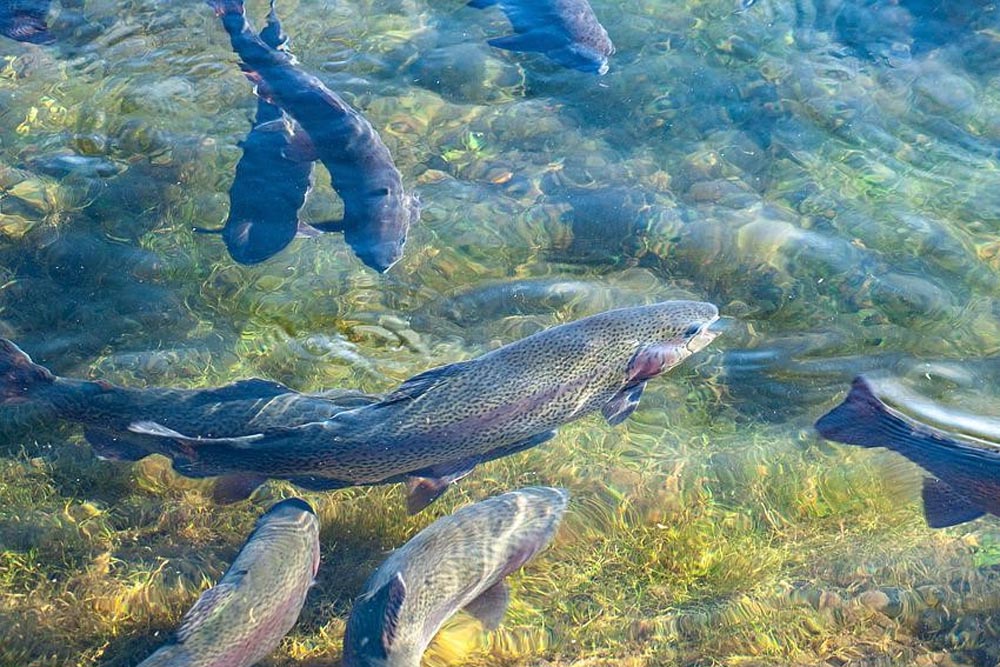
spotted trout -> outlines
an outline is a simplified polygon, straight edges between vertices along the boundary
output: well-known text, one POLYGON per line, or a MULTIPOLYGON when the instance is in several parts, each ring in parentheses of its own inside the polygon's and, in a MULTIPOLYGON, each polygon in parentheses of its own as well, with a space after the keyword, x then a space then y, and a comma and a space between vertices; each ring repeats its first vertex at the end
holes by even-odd
POLYGON ((326 420, 290 428, 275 428, 239 438, 201 438, 147 421, 130 425, 135 433, 175 443, 174 467, 183 474, 201 475, 226 474, 239 471, 288 480, 306 489, 321 490, 360 485, 406 482, 409 488, 408 509, 416 513, 440 495, 451 483, 470 473, 477 464, 531 448, 553 437, 558 427, 598 410, 612 426, 625 420, 635 409, 648 380, 667 371, 707 345, 717 334, 708 327, 719 318, 717 308, 708 302, 668 301, 650 305, 612 310, 545 330, 473 359, 436 368, 414 376, 378 402, 341 412, 326 420))
MULTIPOLYGON (((34 362, 10 340, 0 339, 0 413, 13 422, 18 415, 33 423, 55 418, 82 423, 85 427, 84 435, 99 456, 114 460, 137 460, 155 452, 172 456, 177 450, 161 438, 151 438, 129 431, 129 425, 139 420, 151 420, 207 437, 222 437, 252 434, 271 427, 297 425, 328 419, 338 412, 382 398, 352 391, 334 391, 323 394, 302 394, 276 382, 253 378, 212 389, 140 388, 119 387, 102 380, 94 381, 59 377, 34 362)), ((239 475, 218 480, 215 491, 216 499, 223 502, 245 497, 248 491, 238 487, 245 482, 239 475)))
POLYGON ((48 44, 53 42, 54 38, 48 30, 46 19, 51 5, 51 0, 0 0, 0 33, 10 38, 18 41, 39 44, 48 44))
POLYGON ((204 592, 183 618, 172 640, 143 661, 138 667, 249 667, 268 655, 295 624, 320 564, 319 523, 311 507, 302 499, 292 498, 278 503, 262 516, 236 558, 216 586, 204 592))
POLYGON ((344 640, 343 667, 419 667, 425 649, 445 621, 459 610, 464 610, 480 620, 486 629, 492 630, 499 626, 508 605, 509 593, 505 577, 521 568, 546 546, 555 534, 567 504, 568 493, 560 488, 530 487, 507 493, 461 508, 453 514, 437 520, 389 556, 367 581, 362 595, 356 599, 348 620, 344 640))
MULTIPOLYGON (((313 185, 313 162, 308 160, 293 160, 285 155, 293 146, 294 135, 304 131, 277 107, 262 97, 258 97, 256 116, 250 134, 240 143, 243 153, 236 167, 235 177, 229 191, 230 211, 222 230, 194 229, 201 233, 220 233, 230 255, 236 262, 249 265, 264 261, 281 251, 300 233, 299 213, 313 185)), ((283 31, 272 0, 265 28, 260 33, 260 39, 273 49, 285 50, 288 39, 283 31)))
MULTIPOLYGON (((868 379, 859 376, 853 381, 851 389, 842 403, 819 419, 814 426, 820 435, 828 440, 865 447, 884 447, 899 453, 933 475, 924 479, 922 494, 926 522, 933 528, 947 527, 975 519, 987 513, 1000 516, 1000 438, 1000 424, 993 420, 947 412, 946 420, 968 432, 954 433, 904 414, 878 397, 868 379)), ((928 414, 941 413, 938 408, 928 414)))
POLYGON ((615 48, 605 29, 600 23, 587 0, 471 0, 468 4, 473 7, 482 8, 497 5, 504 11, 516 34, 488 40, 489 45, 499 48, 514 51, 539 52, 562 66, 587 72, 592 72, 602 75, 608 71, 608 58, 615 53, 615 48))
POLYGON ((288 54, 270 47, 256 34, 247 20, 242 0, 208 0, 208 4, 214 8, 230 38, 232 48, 240 58, 245 71, 258 82, 258 94, 280 107, 300 125, 304 132, 297 135, 301 141, 294 152, 302 160, 320 159, 330 173, 333 186, 345 206, 341 221, 313 224, 314 228, 326 232, 342 231, 346 241, 366 265, 380 272, 386 271, 401 258, 409 227, 419 219, 419 200, 404 191, 401 176, 388 149, 368 120, 314 76, 302 70, 288 54))

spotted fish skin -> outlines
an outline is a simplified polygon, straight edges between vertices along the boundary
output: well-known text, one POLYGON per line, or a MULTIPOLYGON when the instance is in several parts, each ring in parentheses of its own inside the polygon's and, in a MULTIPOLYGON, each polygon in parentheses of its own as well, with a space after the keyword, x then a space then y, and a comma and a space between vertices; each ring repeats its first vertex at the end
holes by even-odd
POLYGON ((278 425, 303 424, 330 418, 338 412, 375 401, 381 397, 349 391, 313 395, 299 393, 279 383, 260 379, 249 379, 212 389, 138 388, 120 387, 101 380, 93 381, 59 377, 35 363, 11 341, 0 338, 0 410, 29 407, 34 420, 61 419, 80 423, 87 427, 86 436, 99 452, 108 458, 137 459, 152 453, 174 454, 170 441, 143 437, 128 430, 129 425, 139 420, 151 420, 208 437, 227 437, 245 435, 278 425))
POLYGON ((540 52, 559 64, 569 68, 604 75, 608 70, 608 58, 615 53, 615 48, 605 29, 600 23, 587 0, 471 0, 470 6, 481 8, 497 5, 504 11, 515 31, 514 35, 489 40, 490 45, 507 50, 540 52))
POLYGON ((51 0, 0 0, 0 33, 12 39, 23 42, 39 44, 48 44, 53 42, 54 38, 48 31, 46 20, 51 4, 51 0))
MULTIPOLYGON (((922 492, 925 517, 929 526, 936 528, 947 527, 975 519, 987 513, 1000 516, 1000 446, 977 437, 960 437, 909 416, 888 405, 876 394, 870 381, 860 375, 853 381, 851 389, 842 403, 816 421, 815 427, 821 436, 828 440, 865 447, 884 447, 901 454, 934 476, 925 478, 922 492)), ((998 438, 1000 434, 994 427, 989 435, 998 438)))
POLYGON ((555 534, 567 505, 568 493, 561 489, 546 487, 529 487, 501 495, 461 508, 453 514, 439 519, 391 554, 366 582, 364 592, 356 599, 348 621, 344 639, 343 667, 417 667, 428 644, 446 620, 462 608, 480 619, 488 629, 494 629, 501 621, 506 608, 508 596, 504 577, 519 569, 545 547, 555 534))
MULTIPOLYGON (((307 488, 334 488, 355 485, 427 480, 442 490, 481 463, 535 446, 551 437, 559 426, 599 410, 612 425, 624 420, 635 409, 647 380, 667 371, 707 345, 717 335, 708 328, 718 317, 718 309, 708 302, 668 301, 650 305, 612 310, 543 331, 468 361, 437 368, 411 378, 379 402, 342 412, 327 420, 292 428, 279 428, 238 439, 197 439, 146 424, 132 425, 135 431, 171 439, 183 445, 191 455, 174 459, 175 468, 185 474, 226 474, 236 469, 290 480, 307 488)), ((412 512, 420 509, 421 502, 409 506, 412 512)))
POLYGON ((208 0, 221 19, 236 54, 241 58, 244 68, 259 81, 258 93, 280 107, 300 125, 309 141, 308 149, 314 152, 330 173, 333 185, 344 204, 343 221, 312 225, 321 231, 342 231, 347 242, 366 265, 380 272, 386 271, 401 258, 409 227, 419 219, 419 200, 404 191, 401 176, 390 153, 371 123, 319 80, 296 65, 290 55, 270 47, 257 36, 246 18, 242 0, 208 0))
POLYGON ((227 571, 214 588, 204 592, 182 619, 173 639, 142 662, 139 667, 249 667, 268 655, 295 624, 319 566, 319 523, 311 507, 302 499, 292 498, 277 503, 258 520, 256 527, 227 571))

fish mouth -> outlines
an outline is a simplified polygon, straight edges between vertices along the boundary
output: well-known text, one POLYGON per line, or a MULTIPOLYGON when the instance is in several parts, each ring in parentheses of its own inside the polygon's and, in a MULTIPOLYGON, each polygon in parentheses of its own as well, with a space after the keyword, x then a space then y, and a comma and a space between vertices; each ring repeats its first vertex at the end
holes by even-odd
POLYGON ((693 354, 705 348, 720 335, 730 327, 729 323, 717 315, 702 326, 700 330, 685 343, 685 348, 689 354, 693 354))

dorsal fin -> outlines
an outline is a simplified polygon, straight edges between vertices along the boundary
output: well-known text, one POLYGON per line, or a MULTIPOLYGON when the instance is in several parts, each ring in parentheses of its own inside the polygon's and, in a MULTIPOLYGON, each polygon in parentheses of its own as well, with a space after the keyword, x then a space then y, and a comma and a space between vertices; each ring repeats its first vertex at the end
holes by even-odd
POLYGON ((238 581, 242 577, 241 573, 227 573, 226 576, 236 579, 218 585, 204 592, 182 619, 181 623, 175 634, 177 643, 183 643, 194 633, 202 627, 223 607, 227 600, 231 598, 235 591, 238 581))
POLYGON ((412 377, 403 382, 399 387, 386 396, 379 404, 389 404, 418 398, 436 385, 464 370, 472 362, 463 361, 428 370, 412 377))

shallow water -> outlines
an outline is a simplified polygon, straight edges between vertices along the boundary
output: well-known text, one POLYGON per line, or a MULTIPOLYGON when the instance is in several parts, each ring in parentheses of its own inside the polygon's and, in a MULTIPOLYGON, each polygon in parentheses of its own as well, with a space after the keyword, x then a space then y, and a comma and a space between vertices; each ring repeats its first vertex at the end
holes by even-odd
MULTIPOLYGON (((564 70, 537 55, 502 52, 485 42, 510 30, 500 11, 468 9, 461 0, 286 1, 278 7, 300 63, 366 114, 392 151, 406 185, 419 191, 425 207, 400 263, 382 277, 362 266, 338 234, 300 240, 258 267, 236 266, 217 237, 193 234, 192 226, 218 227, 255 101, 212 11, 201 2, 91 1, 53 8, 53 46, 0 43, 0 331, 57 373, 135 385, 210 386, 257 375, 309 391, 340 387, 382 392, 421 370, 470 357, 544 328, 619 305, 677 297, 712 300, 729 320, 725 336, 647 389, 636 415, 615 429, 594 417, 569 425, 542 447, 481 467, 428 511, 408 519, 395 486, 308 495, 322 522, 322 566, 301 620, 267 664, 337 664, 350 601, 386 552, 453 507, 526 484, 564 485, 574 497, 555 545, 513 578, 513 605, 501 630, 486 637, 459 621, 429 653, 432 664, 615 665, 995 665, 1000 659, 1000 525, 993 516, 946 530, 927 529, 919 506, 920 471, 894 454, 823 443, 810 428, 861 371, 896 375, 925 396, 991 415, 1000 391, 1000 92, 998 10, 986 2, 759 0, 743 12, 736 1, 591 0, 618 49, 604 77, 564 70)), ((131 665, 152 652, 202 590, 220 576, 264 507, 294 487, 272 481, 251 503, 218 508, 201 482, 180 478, 157 456, 133 465, 98 461, 75 426, 9 427, 0 448, 0 665, 131 665)), ((303 215, 314 222, 336 217, 339 205, 323 169, 303 215)), ((250 2, 259 26, 267 3, 250 2)))

